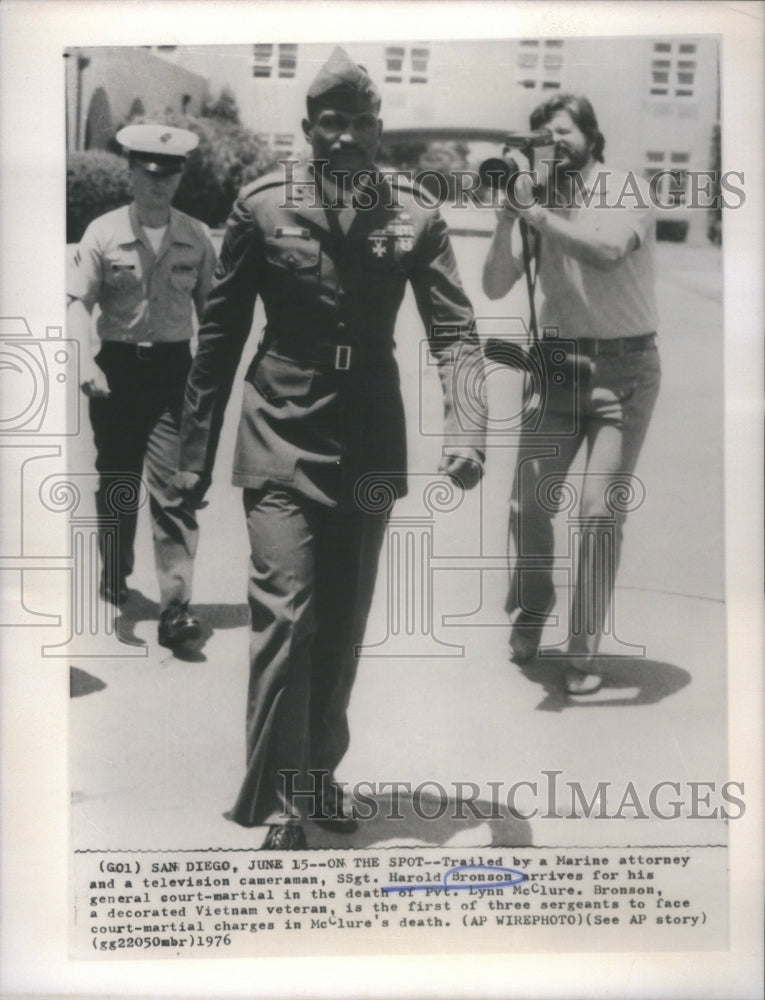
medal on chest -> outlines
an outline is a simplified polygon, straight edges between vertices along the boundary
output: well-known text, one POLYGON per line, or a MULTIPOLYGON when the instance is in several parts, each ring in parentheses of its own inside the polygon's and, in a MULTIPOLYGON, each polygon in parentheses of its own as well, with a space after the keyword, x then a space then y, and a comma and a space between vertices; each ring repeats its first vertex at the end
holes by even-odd
POLYGON ((374 260, 397 260, 413 249, 414 241, 414 227, 409 214, 405 212, 401 212, 387 222, 385 226, 376 228, 368 234, 367 239, 369 252, 374 260))

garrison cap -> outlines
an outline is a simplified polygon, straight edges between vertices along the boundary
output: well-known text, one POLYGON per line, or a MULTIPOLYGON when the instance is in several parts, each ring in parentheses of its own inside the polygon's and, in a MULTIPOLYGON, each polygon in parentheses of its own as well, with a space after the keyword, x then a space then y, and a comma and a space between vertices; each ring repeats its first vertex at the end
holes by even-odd
POLYGON ((313 119, 315 112, 321 108, 331 108, 352 113, 372 111, 376 114, 380 110, 381 98, 378 90, 365 68, 353 62, 342 48, 337 46, 312 82, 307 93, 307 109, 309 119, 313 119))
POLYGON ((189 130, 153 123, 140 123, 126 126, 117 133, 116 140, 129 152, 131 161, 137 161, 149 172, 164 176, 179 172, 183 169, 186 155, 198 145, 198 136, 189 130))

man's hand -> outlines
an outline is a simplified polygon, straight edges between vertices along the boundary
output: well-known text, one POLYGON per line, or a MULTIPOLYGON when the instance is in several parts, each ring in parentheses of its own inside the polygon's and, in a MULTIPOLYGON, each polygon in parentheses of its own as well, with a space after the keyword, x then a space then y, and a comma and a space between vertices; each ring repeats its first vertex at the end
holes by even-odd
POLYGON ((174 489, 195 509, 201 509, 207 506, 207 502, 203 499, 211 482, 211 478, 208 474, 177 470, 174 475, 172 483, 174 489))
POLYGON ((454 482, 466 490, 474 488, 481 479, 483 472, 483 456, 475 448, 453 448, 444 454, 438 468, 438 472, 447 476, 454 482))
POLYGON ((91 361, 85 365, 80 386, 82 392, 89 398, 105 398, 110 395, 110 391, 107 379, 105 374, 95 362, 91 361))

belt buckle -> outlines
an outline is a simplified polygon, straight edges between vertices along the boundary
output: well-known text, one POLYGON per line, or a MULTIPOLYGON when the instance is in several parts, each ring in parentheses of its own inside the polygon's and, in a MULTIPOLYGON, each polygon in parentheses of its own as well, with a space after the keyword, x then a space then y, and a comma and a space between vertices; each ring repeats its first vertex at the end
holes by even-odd
POLYGON ((336 345, 335 352, 335 359, 334 364, 335 370, 342 371, 348 371, 351 366, 351 346, 347 345, 336 345))
POLYGON ((136 349, 136 356, 138 360, 150 360, 152 355, 153 345, 149 342, 140 342, 135 345, 136 349))

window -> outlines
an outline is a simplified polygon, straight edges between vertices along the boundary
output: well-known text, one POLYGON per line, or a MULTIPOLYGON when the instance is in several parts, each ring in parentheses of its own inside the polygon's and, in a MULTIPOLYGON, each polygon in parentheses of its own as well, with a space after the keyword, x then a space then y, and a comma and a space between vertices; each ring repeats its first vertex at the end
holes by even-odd
POLYGON ((688 182, 688 172, 685 170, 674 170, 664 179, 667 181, 666 192, 668 203, 674 206, 685 205, 688 182))
POLYGON ((428 68, 430 53, 429 47, 421 46, 415 46, 407 51, 406 46, 387 46, 385 50, 386 72, 385 83, 403 83, 406 78, 411 84, 426 84, 428 80, 428 68))
POLYGON ((403 77, 402 75, 405 50, 403 46, 388 46, 385 51, 386 67, 386 71, 385 82, 394 82, 398 83, 402 82, 403 77))
POLYGON ((298 44, 290 43, 276 45, 270 44, 254 44, 253 49, 253 74, 254 78, 269 79, 275 75, 282 79, 292 79, 296 76, 298 44))
POLYGON ((288 44, 279 44, 279 63, 278 74, 279 78, 294 78, 296 74, 297 62, 297 44, 288 44))
POLYGON ((564 61, 563 39, 521 39, 516 58, 517 74, 516 79, 517 85, 526 89, 534 89, 551 90, 560 88, 564 61))
POLYGON ((646 151, 645 159, 648 166, 642 171, 645 178, 651 185, 661 205, 668 207, 685 205, 688 186, 688 169, 674 169, 681 164, 689 164, 691 155, 687 152, 678 152, 646 151), (672 166, 670 169, 665 166, 667 158, 672 166))
POLYGON ((427 77, 429 57, 429 49, 424 47, 420 47, 411 49, 411 68, 410 83, 427 83, 427 77))
POLYGON ((651 61, 650 96, 677 97, 685 98, 695 96, 695 76, 697 64, 695 59, 679 58, 680 55, 686 56, 696 53, 696 44, 690 43, 656 42, 653 46, 653 56, 651 61))
POLYGON ((257 78, 268 78, 271 76, 273 53, 273 45, 269 44, 255 44, 254 51, 253 76, 257 78))

